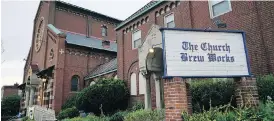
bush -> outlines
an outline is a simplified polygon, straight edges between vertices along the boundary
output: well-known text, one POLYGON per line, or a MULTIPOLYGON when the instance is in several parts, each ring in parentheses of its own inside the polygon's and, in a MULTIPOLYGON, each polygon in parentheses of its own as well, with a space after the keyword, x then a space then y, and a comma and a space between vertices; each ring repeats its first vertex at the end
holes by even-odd
POLYGON ((192 102, 193 112, 200 112, 203 110, 209 110, 210 106, 215 107, 215 106, 224 105, 230 103, 230 102, 232 98, 232 105, 235 106, 236 106, 236 101, 234 97, 233 98, 235 88, 233 80, 219 80, 208 79, 204 80, 193 80, 190 84, 190 88, 192 96, 192 102))
POLYGON ((124 117, 129 113, 126 111, 119 111, 117 112, 110 117, 109 120, 110 121, 123 121, 124 117))
POLYGON ((86 117, 77 117, 69 119, 62 120, 65 121, 109 121, 109 118, 107 117, 102 117, 91 115, 90 115, 86 117))
POLYGON ((235 108, 230 105, 226 105, 218 108, 213 108, 208 111, 206 111, 202 113, 197 113, 190 115, 189 115, 186 113, 182 113, 182 117, 184 121, 273 121, 274 119, 274 104, 272 101, 268 101, 265 105, 261 103, 258 109, 245 107, 243 108, 235 108))
POLYGON ((143 102, 139 102, 135 103, 132 107, 131 110, 134 111, 142 109, 146 108, 145 107, 145 106, 143 102))
POLYGON ((80 115, 78 110, 74 107, 72 108, 68 108, 63 110, 59 113, 58 118, 59 120, 67 118, 71 118, 78 117, 80 115))
POLYGON ((109 114, 114 112, 119 109, 123 110, 127 108, 127 104, 129 96, 128 90, 126 85, 124 81, 115 79, 100 79, 102 80, 98 80, 95 84, 84 89, 79 93, 77 94, 76 101, 76 105, 79 110, 83 110, 86 112, 92 112, 95 114, 100 114, 101 112, 100 108, 102 105, 102 109, 105 113, 109 114))
POLYGON ((150 110, 146 110, 140 109, 142 110, 138 110, 130 113, 126 116, 124 117, 124 121, 160 121, 165 119, 165 115, 163 114, 165 114, 164 110, 153 110, 155 111, 150 110))
POLYGON ((274 76, 272 75, 264 75, 266 76, 261 76, 257 78, 257 85, 258 89, 259 99, 265 102, 267 100, 267 96, 271 97, 273 102, 274 100, 274 76))
POLYGON ((72 95, 74 96, 69 97, 62 106, 62 110, 67 108, 71 108, 75 106, 76 104, 75 105, 76 95, 72 95))
POLYGON ((1 102, 1 116, 14 116, 18 114, 20 107, 20 100, 21 100, 20 96, 16 95, 12 95, 10 96, 4 97, 1 102))

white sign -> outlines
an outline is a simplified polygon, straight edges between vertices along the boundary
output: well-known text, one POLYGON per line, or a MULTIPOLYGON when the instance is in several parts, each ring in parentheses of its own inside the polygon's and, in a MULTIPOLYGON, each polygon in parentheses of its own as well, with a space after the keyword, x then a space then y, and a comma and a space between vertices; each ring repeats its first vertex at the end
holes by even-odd
POLYGON ((165 77, 176 77, 174 76, 183 77, 233 77, 250 76, 250 73, 246 47, 245 46, 245 36, 243 32, 237 31, 220 31, 206 30, 208 31, 200 30, 191 30, 177 29, 165 28, 161 29, 163 37, 163 49, 164 55, 165 77))

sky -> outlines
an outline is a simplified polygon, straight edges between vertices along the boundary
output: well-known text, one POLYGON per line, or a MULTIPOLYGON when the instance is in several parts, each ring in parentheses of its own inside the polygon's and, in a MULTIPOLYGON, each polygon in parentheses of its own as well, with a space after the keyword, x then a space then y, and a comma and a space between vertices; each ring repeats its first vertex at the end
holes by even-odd
MULTIPOLYGON (((1 37, 2 49, 6 50, 1 54, 1 87, 4 85, 12 85, 16 83, 21 84, 23 80, 23 71, 25 62, 24 59, 26 59, 29 50, 31 45, 32 37, 33 22, 36 12, 38 8, 39 2, 38 0, 27 1, 23 0, 13 1, 15 0, 1 0, 1 37)), ((151 0, 61 0, 81 7, 107 15, 121 20, 124 20, 151 0)))

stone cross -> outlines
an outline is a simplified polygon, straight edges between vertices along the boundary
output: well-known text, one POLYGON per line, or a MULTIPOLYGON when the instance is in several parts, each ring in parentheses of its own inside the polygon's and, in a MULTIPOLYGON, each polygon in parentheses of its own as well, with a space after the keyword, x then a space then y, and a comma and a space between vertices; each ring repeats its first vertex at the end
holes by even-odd
POLYGON ((59 51, 62 55, 64 52, 64 50, 62 49, 59 51))

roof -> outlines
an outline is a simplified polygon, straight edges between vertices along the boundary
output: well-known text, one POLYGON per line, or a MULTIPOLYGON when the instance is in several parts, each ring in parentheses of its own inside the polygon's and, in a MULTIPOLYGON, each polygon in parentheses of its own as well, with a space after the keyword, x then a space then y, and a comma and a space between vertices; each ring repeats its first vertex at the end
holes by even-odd
POLYGON ((99 66, 92 71, 91 71, 89 75, 88 75, 83 79, 85 80, 96 77, 106 74, 113 72, 117 70, 117 58, 115 58, 106 63, 99 66))
POLYGON ((138 17, 144 14, 150 10, 154 8, 164 2, 163 0, 155 0, 151 1, 148 3, 143 7, 129 17, 121 23, 114 29, 117 30, 122 27, 128 23, 132 21, 138 17))
POLYGON ((71 44, 85 47, 92 48, 96 49, 109 51, 113 52, 117 52, 117 43, 115 42, 110 41, 110 45, 108 47, 104 47, 102 43, 104 41, 100 39, 95 37, 86 37, 85 35, 75 34, 77 33, 66 32, 66 42, 67 44, 71 44))
POLYGON ((79 10, 85 13, 86 13, 97 16, 103 17, 108 19, 115 23, 119 23, 123 21, 116 18, 105 15, 94 11, 88 10, 88 9, 77 6, 63 1, 57 0, 58 1, 54 1, 59 5, 61 5, 61 4, 67 7, 71 7, 79 10))

